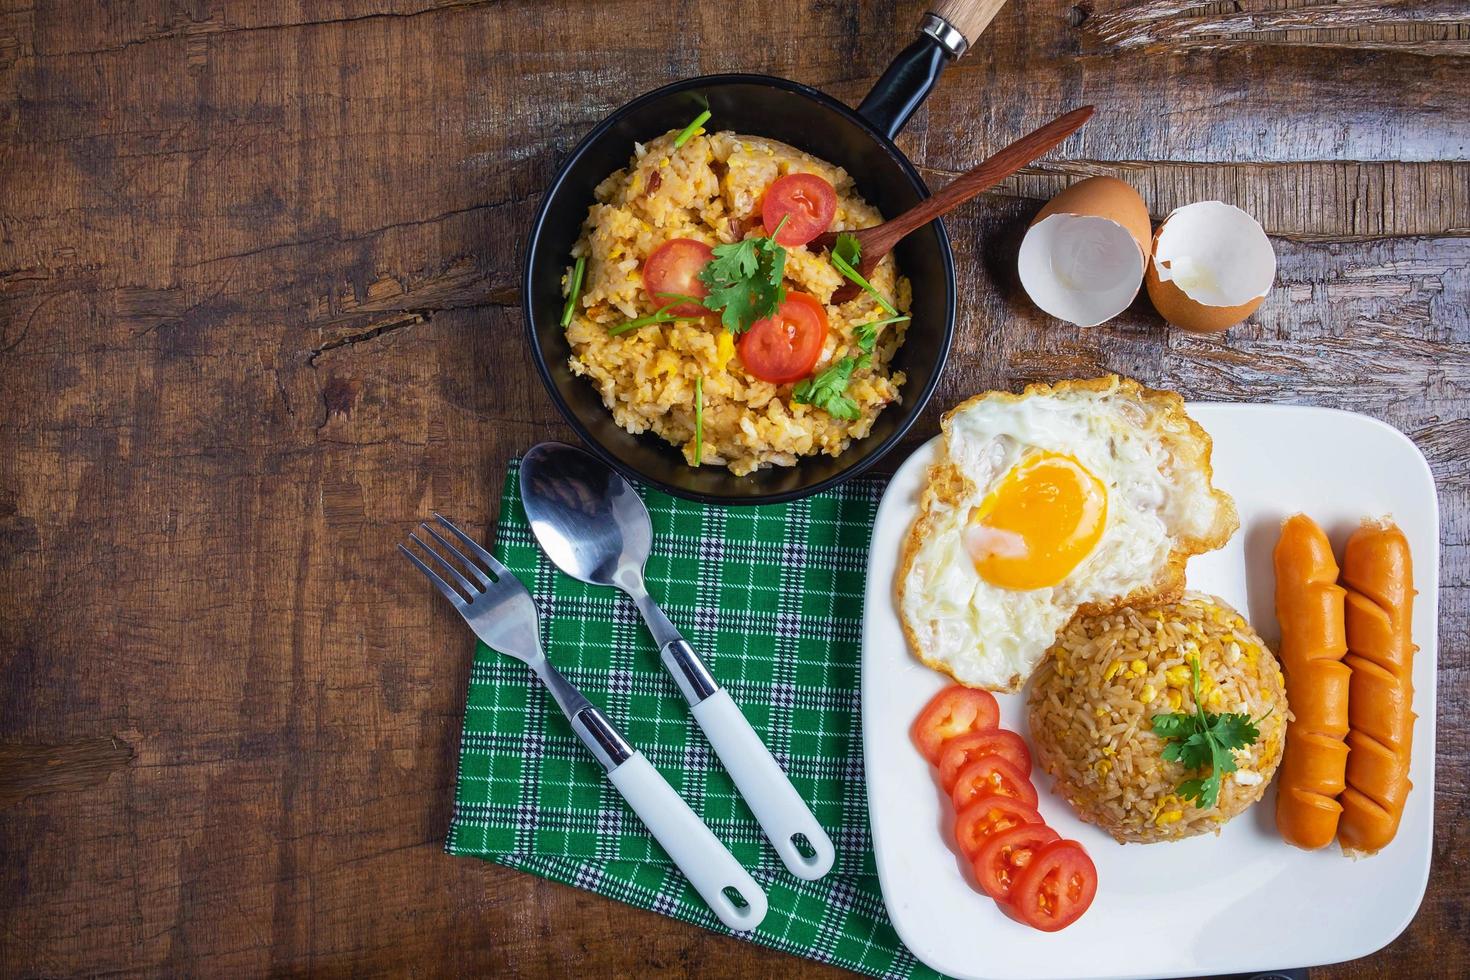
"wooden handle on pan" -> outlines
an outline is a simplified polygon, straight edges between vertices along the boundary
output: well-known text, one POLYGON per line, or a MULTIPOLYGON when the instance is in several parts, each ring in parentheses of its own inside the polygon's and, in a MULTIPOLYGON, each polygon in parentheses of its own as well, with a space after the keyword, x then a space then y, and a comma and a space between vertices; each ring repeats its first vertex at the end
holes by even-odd
POLYGON ((936 0, 930 11, 939 16, 962 34, 968 45, 973 46, 986 29, 1004 4, 1006 0, 936 0))

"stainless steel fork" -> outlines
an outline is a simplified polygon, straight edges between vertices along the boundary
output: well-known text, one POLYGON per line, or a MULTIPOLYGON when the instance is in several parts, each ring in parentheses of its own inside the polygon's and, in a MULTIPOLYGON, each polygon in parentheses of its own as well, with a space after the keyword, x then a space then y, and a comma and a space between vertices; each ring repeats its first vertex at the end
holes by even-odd
POLYGON ((501 562, 437 512, 434 520, 479 562, 473 561, 427 522, 419 525, 441 549, 459 562, 459 567, 411 531, 410 537, 448 577, 448 581, 404 544, 398 548, 441 591, 480 639, 493 649, 527 663, 567 718, 574 732, 606 770, 610 781, 714 912, 729 928, 743 932, 757 927, 767 911, 767 897, 753 879, 642 753, 633 749, 612 722, 547 661, 540 639, 538 609, 526 588, 501 562))

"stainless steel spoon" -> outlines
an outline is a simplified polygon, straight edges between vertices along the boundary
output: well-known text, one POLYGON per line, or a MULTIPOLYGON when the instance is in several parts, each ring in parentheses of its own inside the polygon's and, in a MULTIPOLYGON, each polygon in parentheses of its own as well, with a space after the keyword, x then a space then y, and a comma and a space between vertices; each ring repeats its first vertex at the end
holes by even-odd
POLYGON ((520 480, 523 503, 537 541, 548 556, 567 575, 589 584, 615 586, 631 596, 658 646, 662 661, 690 705, 693 715, 787 868, 796 876, 810 881, 828 872, 836 856, 832 843, 765 745, 703 661, 646 591, 643 570, 652 545, 652 527, 646 507, 626 479, 581 449, 558 443, 542 443, 529 450, 521 463, 520 480))

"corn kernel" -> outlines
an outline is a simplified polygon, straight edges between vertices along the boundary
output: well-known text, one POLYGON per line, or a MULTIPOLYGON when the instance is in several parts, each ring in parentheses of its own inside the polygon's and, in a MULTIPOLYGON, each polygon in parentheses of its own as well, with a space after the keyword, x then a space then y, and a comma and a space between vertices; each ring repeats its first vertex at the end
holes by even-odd
POLYGON ((1097 761, 1094 766, 1095 772, 1099 775, 1105 775, 1112 769, 1112 761, 1105 759, 1097 761))
POLYGON ((1165 826, 1181 820, 1183 815, 1181 810, 1171 810, 1160 813, 1155 822, 1159 826, 1165 826))
POLYGON ((1165 674, 1167 682, 1170 686, 1182 687, 1190 684, 1192 677, 1191 667, 1184 665, 1177 665, 1166 669, 1165 674))
POLYGON ((1213 707, 1217 707, 1223 699, 1223 690, 1216 688, 1207 695, 1205 699, 1207 704, 1213 707))
POLYGON ((1146 704, 1150 703, 1156 698, 1157 694, 1155 686, 1150 683, 1146 683, 1143 688, 1140 700, 1146 704))
POLYGON ((1118 672, 1122 669, 1124 665, 1122 661, 1115 661, 1105 670, 1104 681, 1111 681, 1118 672))
POLYGON ((1169 690, 1167 694, 1167 702, 1170 710, 1176 712, 1180 710, 1182 705, 1182 697, 1179 691, 1175 690, 1169 690))
POLYGON ((728 330, 722 330, 717 333, 716 352, 716 361, 718 370, 725 370, 728 364, 735 354, 734 340, 728 330))
POLYGON ((1147 664, 1142 659, 1134 659, 1130 665, 1130 670, 1133 674, 1141 676, 1147 672, 1147 664))
POLYGON ((1115 753, 1115 749, 1110 746, 1104 746, 1101 750, 1102 754, 1106 757, 1112 757, 1115 753))

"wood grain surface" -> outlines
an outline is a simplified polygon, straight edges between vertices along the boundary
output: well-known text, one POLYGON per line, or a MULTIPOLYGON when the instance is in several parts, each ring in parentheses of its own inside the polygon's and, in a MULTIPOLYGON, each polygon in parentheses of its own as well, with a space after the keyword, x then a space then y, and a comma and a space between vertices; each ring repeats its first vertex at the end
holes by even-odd
MULTIPOLYGON (((0 0, 0 975, 296 974, 829 976, 836 972, 537 879, 442 854, 471 643, 451 611, 392 552, 414 522, 437 509, 485 535, 508 457, 543 438, 570 437, 533 374, 519 309, 518 260, 531 213, 556 166, 588 128, 629 98, 676 77, 735 68, 791 76, 855 104, 912 33, 923 3, 462 0, 133 0, 117 4, 0 0)), ((1099 116, 1061 150, 950 220, 963 289, 957 340, 942 387, 905 447, 931 436, 942 408, 977 390, 1113 370, 1198 398, 1324 404, 1372 414, 1410 434, 1434 467, 1443 515, 1438 783, 1434 873, 1418 919, 1378 956, 1313 972, 1317 978, 1470 974, 1466 821, 1470 737, 1470 1, 1246 0, 1236 3, 1013 0, 908 126, 899 142, 936 182, 1076 104, 1096 103, 1099 116), (1157 217, 1183 202, 1215 196, 1251 209, 1275 238, 1279 285, 1249 324, 1210 338, 1166 330, 1143 302, 1106 328, 1078 330, 1047 320, 1020 295, 1013 271, 1018 235, 1046 197, 1073 177, 1114 173, 1138 185, 1157 217)))

